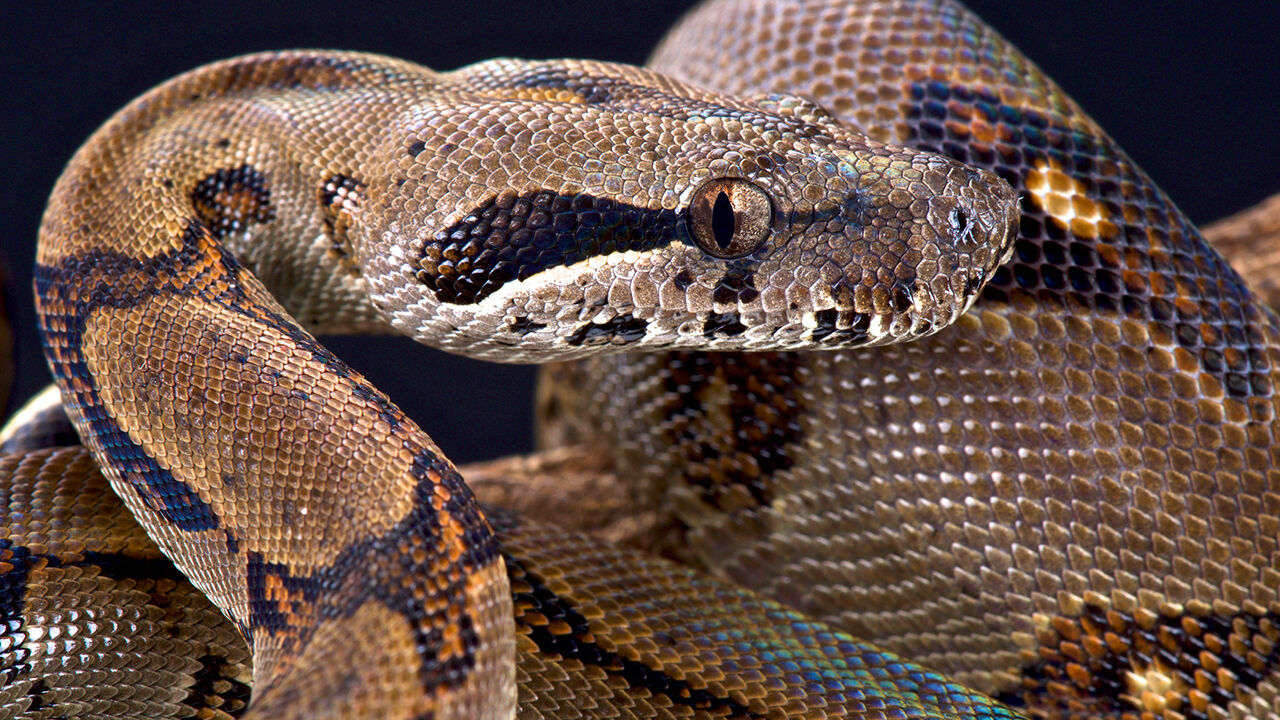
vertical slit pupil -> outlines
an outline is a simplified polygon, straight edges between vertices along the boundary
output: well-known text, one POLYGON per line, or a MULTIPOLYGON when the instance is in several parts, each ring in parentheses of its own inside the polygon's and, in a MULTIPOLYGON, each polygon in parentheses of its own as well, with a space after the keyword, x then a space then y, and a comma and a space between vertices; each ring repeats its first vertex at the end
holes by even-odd
POLYGON ((712 217, 712 227, 713 235, 718 246, 722 249, 728 249, 734 237, 735 225, 735 215, 731 200, 724 191, 720 191, 717 195, 713 208, 712 217))

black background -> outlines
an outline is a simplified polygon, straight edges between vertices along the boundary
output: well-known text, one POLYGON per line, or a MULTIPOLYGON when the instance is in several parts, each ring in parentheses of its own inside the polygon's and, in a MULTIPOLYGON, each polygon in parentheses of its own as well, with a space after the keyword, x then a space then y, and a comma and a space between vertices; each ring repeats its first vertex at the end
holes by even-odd
MULTIPOLYGON (((48 381, 33 329, 29 279, 36 231, 46 195, 73 150, 112 112, 160 81, 206 62, 246 52, 299 47, 322 47, 383 52, 443 69, 498 55, 533 57, 579 56, 639 63, 688 3, 647 1, 526 3, 483 1, 447 4, 419 0, 413 3, 289 2, 14 4, 0 18, 0 78, 4 108, 0 129, 0 162, 7 171, 0 192, 0 261, 8 279, 6 295, 19 339, 17 399, 25 398, 48 381)), ((1062 84, 1173 197, 1194 221, 1202 224, 1253 204, 1280 189, 1280 11, 1270 3, 1202 3, 1130 3, 1111 0, 1062 0, 1053 3, 974 0, 968 3, 1062 84)), ((533 368, 464 361, 395 337, 333 341, 331 347, 405 408, 455 460, 465 461, 528 449, 533 368)))

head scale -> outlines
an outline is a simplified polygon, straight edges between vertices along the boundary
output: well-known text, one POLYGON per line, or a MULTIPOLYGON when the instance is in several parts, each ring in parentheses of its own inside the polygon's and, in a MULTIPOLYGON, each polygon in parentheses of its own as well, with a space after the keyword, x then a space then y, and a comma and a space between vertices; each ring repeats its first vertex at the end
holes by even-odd
POLYGON ((697 90, 646 70, 602 63, 493 61, 457 71, 458 90, 444 101, 422 104, 387 183, 388 222, 366 229, 365 243, 388 271, 369 276, 375 295, 394 308, 393 321, 407 333, 455 352, 514 360, 562 359, 607 349, 699 347, 715 349, 804 349, 884 344, 929 334, 952 322, 965 310, 1011 249, 1017 223, 1016 196, 1002 179, 937 155, 883 145, 843 128, 813 103, 784 95, 738 100, 697 90))

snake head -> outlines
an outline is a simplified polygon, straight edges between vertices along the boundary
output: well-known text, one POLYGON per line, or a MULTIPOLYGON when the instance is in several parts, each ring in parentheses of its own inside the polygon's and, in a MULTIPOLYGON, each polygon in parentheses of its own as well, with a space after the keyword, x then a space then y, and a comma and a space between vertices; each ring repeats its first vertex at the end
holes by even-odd
POLYGON ((435 199, 428 212, 391 214, 397 224, 378 229, 378 238, 401 265, 370 277, 375 295, 394 299, 393 324, 428 343, 476 357, 540 362, 611 350, 693 347, 729 350, 814 349, 886 344, 934 333, 960 317, 1011 250, 1018 218, 1014 191, 997 176, 937 155, 879 143, 839 125, 816 104, 777 94, 747 101, 704 92, 652 72, 624 66, 566 61, 531 63, 505 60, 459 70, 468 93, 428 110, 405 145, 418 151, 394 179, 400 189, 435 199))

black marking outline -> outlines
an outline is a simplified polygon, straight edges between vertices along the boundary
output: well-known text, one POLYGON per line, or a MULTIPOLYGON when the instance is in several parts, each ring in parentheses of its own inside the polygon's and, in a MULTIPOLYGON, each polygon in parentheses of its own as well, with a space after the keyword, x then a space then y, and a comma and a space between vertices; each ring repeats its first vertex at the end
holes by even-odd
MULTIPOLYGON (((545 580, 508 552, 502 552, 513 588, 528 587, 527 591, 513 591, 513 600, 516 607, 540 614, 550 621, 562 623, 570 629, 565 633, 554 632, 551 624, 524 624, 517 616, 517 632, 523 627, 540 651, 550 656, 577 660, 586 665, 598 667, 610 676, 622 678, 631 688, 647 690, 655 696, 665 696, 676 704, 701 710, 711 715, 736 718, 765 718, 729 697, 717 695, 708 690, 694 688, 688 683, 637 660, 628 659, 601 646, 595 639, 588 620, 568 598, 557 594, 549 588, 545 580)), ((512 527, 519 521, 506 513, 491 513, 491 517, 499 529, 512 527)))
POLYGON ((329 252, 339 260, 346 271, 354 275, 362 274, 361 268, 354 259, 349 234, 353 215, 363 201, 366 184, 351 175, 335 174, 326 178, 320 185, 317 193, 322 212, 323 229, 331 244, 329 252))
MULTIPOLYGON (((23 627, 23 614, 30 573, 48 562, 47 556, 31 552, 30 548, 17 544, 6 538, 0 538, 0 561, 8 565, 10 569, 0 575, 0 638, 23 627)), ((30 671, 30 665, 26 663, 31 651, 18 642, 13 644, 12 656, 3 671, 4 685, 11 685, 25 672, 30 671)))
POLYGON ((635 317, 628 312, 616 316, 603 323, 587 323, 581 326, 566 338, 567 343, 577 347, 610 344, 629 344, 638 341, 644 337, 648 326, 648 321, 635 317))
MULTIPOLYGON (((1067 675, 1066 666, 1077 661, 1067 656, 1043 660, 1023 668, 1024 686, 995 696, 1001 701, 1016 707, 1058 708, 1064 716, 1081 713, 1076 703, 1086 704, 1090 715, 1119 717, 1142 711, 1128 693, 1130 673, 1141 675, 1144 670, 1159 665, 1163 673, 1173 676, 1188 690, 1198 687, 1194 676, 1202 653, 1208 652, 1218 658, 1220 670, 1227 670, 1236 680, 1236 688, 1245 687, 1254 695, 1257 687, 1280 668, 1280 642, 1273 642, 1280 629, 1280 614, 1269 612, 1261 616, 1242 612, 1231 615, 1161 615, 1151 629, 1140 628, 1131 616, 1090 604, 1079 617, 1070 619, 1091 635, 1100 636, 1102 632, 1119 634, 1131 647, 1123 654, 1110 650, 1101 658, 1088 658, 1089 684, 1080 697, 1063 696, 1053 691, 1051 687, 1074 689, 1077 684, 1067 675), (1240 644, 1261 661, 1262 669, 1253 668, 1248 658, 1231 652, 1229 639, 1239 626, 1247 632, 1240 644), (1272 627, 1271 650, 1265 654, 1255 652, 1253 638, 1262 631, 1264 622, 1272 627), (1225 650, 1215 654, 1202 639, 1213 635, 1225 650), (1187 631, 1182 624, 1186 617, 1204 629, 1198 636, 1187 631), (1110 622, 1109 615, 1118 615, 1125 627, 1119 630, 1110 622), (1132 646, 1140 639, 1146 650, 1132 646), (1135 668, 1135 661, 1145 667, 1135 668)), ((1238 695, 1215 682, 1208 694, 1209 703, 1226 712, 1238 695)), ((1178 710, 1189 720, 1209 720, 1211 714, 1195 710, 1188 701, 1178 710)))
POLYGON ((248 595, 250 614, 247 626, 240 628, 251 645, 257 632, 286 637, 284 648, 301 648, 309 639, 310 629, 291 627, 288 616, 300 614, 303 604, 312 605, 319 622, 350 616, 368 601, 376 601, 403 617, 411 627, 420 659, 419 677, 424 688, 460 686, 474 668, 478 634, 471 616, 463 611, 456 617, 461 644, 470 651, 441 662, 439 649, 445 643, 440 629, 453 614, 447 607, 465 607, 465 584, 469 572, 457 573, 439 593, 448 598, 435 613, 413 592, 432 577, 431 564, 438 555, 431 541, 441 536, 441 518, 448 517, 469 530, 461 542, 472 551, 461 558, 468 571, 493 564, 498 556, 497 541, 491 533, 482 534, 473 529, 488 527, 474 498, 455 469, 426 449, 416 451, 411 471, 417 480, 412 510, 384 534, 348 545, 329 565, 306 575, 294 575, 286 565, 264 561, 261 553, 248 552, 248 595), (269 578, 287 592, 291 610, 281 612, 278 600, 268 596, 269 578), (446 488, 448 498, 438 510, 433 503, 440 497, 432 491, 438 482, 446 488), (385 571, 369 574, 370 567, 379 567, 385 571), (332 602, 322 602, 325 591, 332 602))
POLYGON ((677 210, 646 208, 588 194, 562 195, 546 189, 518 196, 507 194, 493 197, 467 214, 463 219, 425 240, 416 259, 417 279, 443 302, 460 305, 477 304, 512 281, 524 280, 547 269, 572 265, 594 256, 618 252, 652 250, 678 242, 691 243, 677 210))
POLYGON ((269 185, 265 175, 248 163, 237 167, 220 169, 205 177, 194 186, 190 194, 190 199, 198 217, 216 237, 222 238, 242 230, 249 224, 263 224, 275 218, 275 211, 271 201, 269 185))
POLYGON ((834 309, 827 309, 815 312, 816 325, 811 334, 813 340, 827 344, 843 346, 868 341, 871 318, 870 314, 854 312, 844 312, 834 309))
POLYGON ((704 323, 703 332, 706 337, 731 337, 743 334, 748 329, 741 321, 740 315, 734 311, 724 313, 711 313, 704 323))
POLYGON ((798 372, 801 357, 793 353, 705 353, 681 351, 668 354, 667 371, 662 377, 667 403, 661 410, 670 448, 684 448, 685 466, 681 481, 698 488, 704 503, 717 507, 733 486, 745 488, 758 505, 767 506, 773 501, 772 476, 794 466, 793 449, 804 439, 799 420, 802 411, 793 394, 785 391, 798 372), (729 423, 716 423, 716 433, 707 434, 701 423, 689 422, 708 414, 708 403, 716 403, 716 412, 723 412, 729 423), (724 397, 730 398, 727 406, 721 406, 724 397))
POLYGON ((508 325, 509 330, 523 337, 548 327, 545 323, 540 323, 533 320, 526 316, 512 317, 508 325))
POLYGON ((74 391, 83 416, 114 467, 132 485, 139 489, 139 495, 146 505, 180 530, 193 532, 217 529, 221 525, 215 512, 196 492, 161 466, 118 425, 101 402, 97 383, 90 373, 81 346, 85 322, 98 308, 128 309, 159 295, 194 297, 253 319, 283 334, 335 376, 348 382, 353 394, 371 403, 377 415, 395 429, 404 422, 403 412, 293 322, 278 313, 265 309, 246 293, 239 278, 244 269, 216 240, 203 222, 193 219, 188 223, 179 248, 141 260, 118 252, 95 249, 69 256, 53 266, 37 265, 35 272, 42 340, 59 384, 74 391), (176 282, 185 270, 212 255, 216 261, 181 285, 176 282), (208 289, 221 279, 227 288, 215 294, 208 289), (120 278, 137 278, 139 283, 122 283, 120 278), (69 310, 62 315, 52 310, 61 305, 69 310))
POLYGON ((209 711, 218 710, 236 716, 248 705, 252 690, 251 686, 225 672, 225 669, 233 666, 227 658, 211 654, 207 654, 195 659, 201 667, 192 675, 193 681, 183 701, 185 705, 196 710, 198 718, 201 711, 209 711), (227 689, 221 689, 219 685, 225 685, 227 689))
POLYGON ((984 302, 1006 303, 1014 292, 1025 292, 1041 303, 1059 308, 1084 307, 1103 314, 1122 315, 1146 323, 1157 342, 1171 342, 1195 356, 1203 370, 1222 384, 1224 394, 1232 398, 1269 397, 1273 391, 1271 363, 1265 352, 1257 352, 1267 325, 1278 323, 1270 309, 1259 305, 1237 273, 1211 249, 1195 227, 1109 137, 1076 129, 1057 113, 1005 104, 993 89, 939 81, 908 83, 907 96, 915 103, 906 116, 918 123, 908 144, 990 170, 1010 183, 1021 195, 1021 222, 1012 260, 998 268, 980 296, 984 302), (1038 163, 1056 168, 1083 187, 1086 197, 1105 211, 1117 229, 1113 238, 1078 235, 1034 203, 1026 185, 1026 174, 1038 163), (971 114, 1003 129, 999 142, 981 144, 962 134, 971 114), (1225 347, 1236 349, 1234 366, 1223 364, 1225 347))

